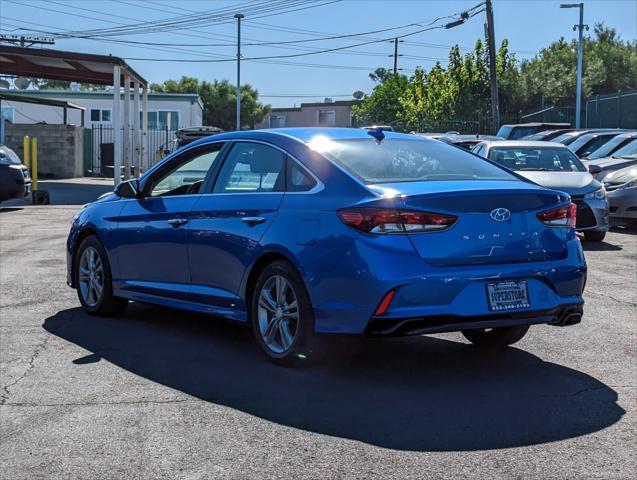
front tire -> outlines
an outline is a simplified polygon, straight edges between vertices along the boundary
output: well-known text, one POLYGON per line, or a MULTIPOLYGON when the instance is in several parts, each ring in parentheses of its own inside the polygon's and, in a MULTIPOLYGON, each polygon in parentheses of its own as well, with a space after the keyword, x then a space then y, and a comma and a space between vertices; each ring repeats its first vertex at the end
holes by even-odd
POLYGON ((286 261, 278 260, 265 267, 258 277, 251 299, 251 324, 254 336, 261 349, 272 362, 286 366, 295 366, 308 363, 320 357, 321 350, 319 340, 314 332, 314 320, 313 309, 303 281, 293 265, 286 261))
POLYGON ((587 241, 598 242, 602 242, 606 236, 606 232, 602 231, 596 231, 590 230, 592 231, 585 231, 584 234, 585 238, 587 241))
POLYGON ((74 277, 79 300, 84 310, 91 315, 102 316, 114 316, 122 313, 128 305, 128 300, 113 296, 112 287, 112 277, 107 255, 99 240, 94 236, 89 236, 83 240, 77 250, 74 262, 74 277))
POLYGON ((494 348, 502 348, 514 344, 523 338, 529 329, 528 325, 516 326, 487 329, 481 329, 463 330, 462 333, 471 343, 479 347, 494 348))

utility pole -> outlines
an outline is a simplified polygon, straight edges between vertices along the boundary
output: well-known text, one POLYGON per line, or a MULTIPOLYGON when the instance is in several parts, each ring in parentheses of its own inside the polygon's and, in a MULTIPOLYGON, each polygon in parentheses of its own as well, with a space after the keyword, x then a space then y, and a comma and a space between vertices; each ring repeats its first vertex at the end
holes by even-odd
POLYGON ((490 85, 492 120, 494 128, 494 133, 499 128, 500 124, 499 99, 498 96, 497 75, 496 68, 496 50, 494 26, 493 11, 492 0, 486 0, 487 36, 489 55, 490 85))
POLYGON ((28 47, 32 46, 36 44, 55 44, 55 40, 50 37, 41 37, 18 35, 4 34, 0 34, 0 42, 3 42, 15 44, 19 44, 20 47, 28 47))
POLYGON ((234 16, 237 20, 237 80, 236 103, 236 130, 239 131, 241 130, 241 116, 240 112, 241 102, 241 95, 240 88, 241 84, 240 77, 241 47, 241 20, 245 16, 242 14, 235 14, 234 16))
POLYGON ((398 54, 398 43, 403 41, 398 39, 399 38, 394 38, 393 42, 394 46, 394 51, 393 55, 388 55, 389 57, 393 57, 393 74, 396 75, 400 69, 398 67, 398 57, 403 56, 400 54, 398 54))
POLYGON ((561 4, 559 8, 579 8, 579 24, 573 26, 573 30, 578 30, 578 46, 577 69, 576 98, 575 128, 580 128, 581 106, 582 77, 583 55, 583 31, 585 27, 588 31, 588 25, 583 25, 584 6, 583 2, 578 4, 561 4))

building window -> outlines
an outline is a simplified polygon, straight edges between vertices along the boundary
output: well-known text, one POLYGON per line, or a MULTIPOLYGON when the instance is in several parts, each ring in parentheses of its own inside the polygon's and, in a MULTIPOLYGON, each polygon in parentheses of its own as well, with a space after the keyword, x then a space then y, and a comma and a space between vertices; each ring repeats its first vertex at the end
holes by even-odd
MULTIPOLYGON (((148 129, 156 129, 176 131, 179 127, 179 111, 151 110, 147 111, 148 125, 148 129)), ((142 114, 140 111, 140 122, 142 118, 142 114)))
POLYGON ((285 127, 286 120, 286 116, 282 115, 270 115, 269 120, 269 127, 272 128, 281 128, 285 127))
POLYGON ((93 123, 111 123, 111 109, 90 109, 90 121, 93 123))
POLYGON ((335 110, 319 110, 318 117, 318 126, 335 126, 335 110))
POLYGON ((14 107, 10 106, 2 106, 1 109, 1 118, 10 122, 11 123, 15 123, 15 111, 14 107))

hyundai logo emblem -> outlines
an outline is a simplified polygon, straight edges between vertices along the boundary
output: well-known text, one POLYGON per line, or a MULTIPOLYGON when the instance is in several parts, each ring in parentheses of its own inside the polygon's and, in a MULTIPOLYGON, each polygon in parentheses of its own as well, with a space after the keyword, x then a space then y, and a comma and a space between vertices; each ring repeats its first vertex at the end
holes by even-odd
POLYGON ((497 221, 505 221, 509 219, 511 215, 511 213, 508 209, 504 208, 496 208, 490 212, 490 216, 492 220, 497 221))

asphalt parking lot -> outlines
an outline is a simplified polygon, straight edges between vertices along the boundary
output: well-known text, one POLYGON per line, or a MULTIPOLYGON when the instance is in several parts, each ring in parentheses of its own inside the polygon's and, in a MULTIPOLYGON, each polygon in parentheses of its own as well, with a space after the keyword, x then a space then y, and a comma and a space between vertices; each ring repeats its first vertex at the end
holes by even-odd
POLYGON ((0 208, 0 458, 2 479, 215 478, 622 478, 636 478, 637 340, 637 232, 615 230, 599 245, 585 244, 589 268, 584 323, 571 328, 535 326, 519 344, 500 352, 483 352, 468 345, 460 334, 368 341, 351 361, 295 370, 274 367, 261 356, 246 329, 210 318, 134 303, 121 318, 93 318, 82 313, 74 291, 65 285, 65 240, 76 206, 0 208))

